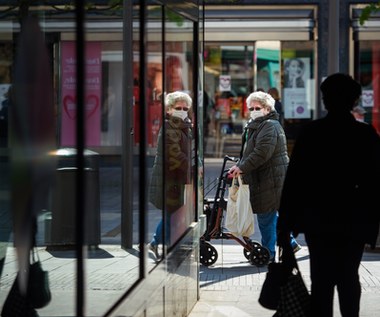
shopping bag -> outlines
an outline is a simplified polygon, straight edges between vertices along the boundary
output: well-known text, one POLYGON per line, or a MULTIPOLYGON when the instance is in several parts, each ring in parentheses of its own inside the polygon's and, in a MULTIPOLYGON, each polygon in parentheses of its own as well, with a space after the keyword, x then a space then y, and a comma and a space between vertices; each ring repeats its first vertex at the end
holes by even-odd
POLYGON ((273 317, 309 317, 310 315, 311 296, 305 284, 300 271, 293 251, 289 240, 285 243, 281 243, 279 252, 281 255, 278 262, 271 263, 268 267, 268 271, 259 296, 259 302, 263 307, 277 311, 273 317))
POLYGON ((19 284, 18 277, 14 281, 12 286, 7 296, 1 311, 1 317, 37 317, 39 316, 36 310, 34 309, 27 296, 21 294, 18 284, 19 284))
POLYGON ((228 231, 236 236, 241 236, 248 237, 254 233, 254 217, 250 201, 250 193, 248 184, 244 184, 240 175, 238 177, 233 179, 232 183, 229 189, 227 205, 226 211, 225 226, 228 231), (236 179, 238 183, 236 185, 236 179))
POLYGON ((277 310, 279 303, 281 291, 281 287, 285 285, 286 282, 289 275, 288 267, 281 262, 272 262, 268 264, 268 271, 261 289, 258 301, 263 307, 272 310, 277 310))
POLYGON ((51 293, 49 283, 48 272, 43 270, 39 257, 37 248, 33 246, 30 252, 30 259, 31 261, 29 265, 28 279, 27 290, 26 294, 21 294, 19 287, 19 274, 17 275, 4 303, 1 313, 1 317, 38 317, 38 312, 34 309, 45 307, 51 300, 51 293))
POLYGON ((49 284, 49 280, 48 271, 44 271, 42 267, 40 259, 39 260, 38 250, 34 247, 31 251, 32 262, 29 267, 28 293, 28 297, 31 304, 34 308, 41 308, 46 306, 51 300, 51 293, 49 284))
POLYGON ((310 295, 307 289, 299 270, 295 270, 288 277, 286 282, 280 289, 280 294, 278 306, 277 311, 274 317, 310 317, 310 295))

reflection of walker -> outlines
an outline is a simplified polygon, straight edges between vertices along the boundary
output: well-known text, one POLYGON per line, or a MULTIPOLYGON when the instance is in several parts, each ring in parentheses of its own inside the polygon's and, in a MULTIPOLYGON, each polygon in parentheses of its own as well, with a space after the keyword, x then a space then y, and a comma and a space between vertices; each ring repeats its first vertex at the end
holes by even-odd
POLYGON ((231 184, 233 178, 229 178, 227 174, 229 169, 226 169, 226 164, 228 161, 232 162, 236 162, 239 160, 233 157, 225 156, 224 159, 220 177, 216 180, 217 184, 216 194, 214 199, 205 199, 204 204, 204 208, 207 219, 207 228, 200 240, 200 261, 204 266, 209 266, 215 263, 218 258, 218 254, 215 248, 209 241, 212 239, 233 239, 241 245, 243 246, 243 252, 245 257, 252 265, 261 266, 268 264, 270 257, 269 250, 261 245, 261 244, 246 237, 241 239, 228 232, 223 232, 221 225, 223 217, 223 211, 226 210, 227 202, 224 198, 227 184, 231 184))

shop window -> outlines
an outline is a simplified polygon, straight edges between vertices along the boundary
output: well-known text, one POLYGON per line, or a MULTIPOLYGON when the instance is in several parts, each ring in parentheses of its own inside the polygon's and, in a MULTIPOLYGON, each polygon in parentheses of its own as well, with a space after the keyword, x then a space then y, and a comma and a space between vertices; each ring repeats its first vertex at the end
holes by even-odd
POLYGON ((234 156, 238 155, 240 148, 241 134, 247 118, 247 112, 245 108, 245 100, 249 93, 253 90, 254 84, 254 52, 253 45, 230 45, 210 44, 205 46, 205 91, 207 96, 205 106, 205 157, 220 157, 226 154, 234 156))
POLYGON ((380 41, 359 41, 359 50, 358 54, 359 58, 359 80, 362 86, 362 97, 360 102, 365 111, 364 116, 364 121, 373 125, 380 134, 380 61, 380 41))
POLYGON ((315 68, 313 42, 301 41, 303 42, 282 42, 281 45, 282 78, 281 83, 281 101, 283 106, 284 116, 284 128, 288 140, 289 150, 291 151, 292 145, 298 133, 300 127, 306 122, 316 118, 316 99, 314 66, 315 68))

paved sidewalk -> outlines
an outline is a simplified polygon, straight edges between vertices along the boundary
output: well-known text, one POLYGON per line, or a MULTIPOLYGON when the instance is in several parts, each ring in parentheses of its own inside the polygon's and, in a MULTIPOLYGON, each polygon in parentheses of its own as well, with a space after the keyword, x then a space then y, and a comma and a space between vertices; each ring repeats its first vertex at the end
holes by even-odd
MULTIPOLYGON (((200 270, 200 299, 188 317, 272 317, 276 311, 268 310, 262 307, 258 302, 259 293, 267 272, 267 267, 260 268, 250 265, 244 256, 242 246, 231 240, 212 240, 211 242, 218 252, 218 259, 213 266, 207 267, 201 265, 200 270)), ((360 270, 362 289, 361 312, 360 317, 369 317, 380 316, 380 252, 365 252, 360 270)), ((309 260, 307 247, 302 239, 297 239, 303 247, 296 255, 298 263, 306 284, 310 291, 309 260)), ((337 302, 337 298, 335 298, 335 308, 334 317, 341 316, 337 302)))

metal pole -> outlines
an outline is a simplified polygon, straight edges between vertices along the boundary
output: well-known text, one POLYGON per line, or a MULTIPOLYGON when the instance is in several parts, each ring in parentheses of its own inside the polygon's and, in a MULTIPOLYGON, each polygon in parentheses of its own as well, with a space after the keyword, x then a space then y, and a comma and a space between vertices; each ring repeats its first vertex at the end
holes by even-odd
POLYGON ((84 221, 85 199, 84 164, 84 158, 85 136, 84 131, 85 123, 84 96, 84 88, 85 78, 84 74, 85 70, 85 53, 84 21, 85 17, 84 10, 84 5, 82 1, 78 1, 76 5, 76 57, 77 61, 76 66, 77 85, 76 89, 77 97, 77 120, 76 124, 77 132, 76 138, 77 144, 77 159, 76 196, 76 244, 77 266, 77 281, 76 286, 77 290, 76 303, 76 317, 83 317, 85 312, 84 310, 85 302, 84 295, 84 253, 83 249, 84 245, 84 221))
POLYGON ((339 16, 340 18, 339 9, 339 0, 329 0, 329 21, 328 28, 329 32, 328 43, 328 73, 329 75, 334 73, 339 72, 339 47, 340 49, 339 40, 339 16))
POLYGON ((133 202, 134 188, 133 181, 134 177, 133 170, 133 140, 134 136, 133 109, 133 30, 133 6, 132 1, 124 0, 123 5, 123 84, 123 91, 122 114, 123 121, 122 128, 122 185, 123 183, 122 192, 121 233, 121 246, 127 249, 132 248, 133 242, 133 202))

